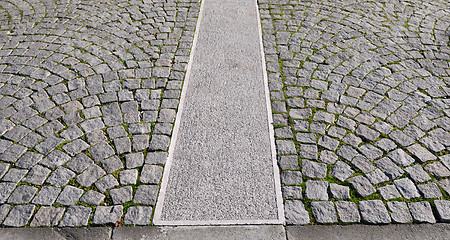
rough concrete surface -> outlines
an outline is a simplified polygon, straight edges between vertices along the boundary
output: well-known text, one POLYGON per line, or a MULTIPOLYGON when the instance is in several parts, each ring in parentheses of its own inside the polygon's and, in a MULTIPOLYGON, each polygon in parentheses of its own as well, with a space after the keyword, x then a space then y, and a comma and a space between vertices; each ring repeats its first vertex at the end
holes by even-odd
POLYGON ((204 1, 203 18, 200 23, 197 46, 186 91, 185 104, 180 120, 180 125, 168 178, 167 189, 163 185, 159 199, 160 203, 156 210, 155 224, 188 224, 197 223, 209 224, 239 221, 250 223, 257 221, 278 221, 278 215, 267 111, 265 96, 255 3, 251 1, 223 0, 204 1))

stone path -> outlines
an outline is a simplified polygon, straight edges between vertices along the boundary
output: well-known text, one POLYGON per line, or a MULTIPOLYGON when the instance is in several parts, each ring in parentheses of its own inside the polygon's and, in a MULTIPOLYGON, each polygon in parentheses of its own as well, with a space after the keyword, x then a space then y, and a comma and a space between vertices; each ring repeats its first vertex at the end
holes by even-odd
POLYGON ((4 226, 19 227, 27 225, 34 226, 76 226, 112 224, 121 219, 124 224, 149 225, 158 192, 184 76, 188 61, 200 5, 199 1, 52 1, 10 1, 0 0, 0 7, 0 136, 0 221, 4 226))
MULTIPOLYGON (((199 0, 146 0, 70 1, 0 0, 0 224, 5 227, 42 226, 77 226, 112 225, 119 220, 126 225, 152 225, 152 217, 167 156, 200 8, 199 0)), ((369 224, 450 221, 450 27, 450 4, 444 0, 326 1, 258 0, 274 124, 278 164, 280 168, 286 224, 333 223, 365 223, 369 224)))
POLYGON ((249 224, 280 224, 284 221, 278 169, 276 162, 273 139, 270 135, 268 114, 269 104, 264 76, 259 27, 256 4, 252 1, 230 0, 208 0, 203 3, 191 63, 186 80, 174 130, 174 137, 165 170, 154 218, 154 223, 158 225, 249 224))
POLYGON ((271 95, 279 166, 283 170, 281 176, 287 224, 328 223, 349 223, 362 222, 371 224, 449 221, 450 205, 449 197, 450 191, 450 50, 449 45, 450 27, 450 5, 448 1, 324 1, 258 0, 262 21, 263 35, 271 95))

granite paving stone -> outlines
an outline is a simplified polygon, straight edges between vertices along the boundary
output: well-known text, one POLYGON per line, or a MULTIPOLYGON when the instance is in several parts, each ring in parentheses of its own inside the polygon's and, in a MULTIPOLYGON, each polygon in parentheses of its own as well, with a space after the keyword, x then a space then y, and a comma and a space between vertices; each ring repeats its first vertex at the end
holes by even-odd
POLYGON ((138 170, 136 169, 131 169, 129 170, 124 170, 119 173, 119 180, 121 185, 136 184, 138 176, 138 170))
POLYGON ((402 202, 393 201, 389 201, 388 203, 387 201, 387 206, 390 212, 391 217, 394 223, 409 223, 413 220, 410 212, 406 203, 402 202))
POLYGON ((0 163, 0 178, 2 178, 6 173, 9 170, 10 164, 6 163, 0 163))
POLYGON ((98 179, 106 174, 104 170, 100 167, 98 165, 92 164, 84 171, 84 172, 76 177, 76 181, 82 186, 84 187, 88 187, 92 185, 98 179))
POLYGON ((88 204, 95 205, 99 205, 105 199, 105 195, 102 194, 93 190, 89 190, 80 198, 80 202, 81 201, 88 204))
POLYGON ((414 164, 414 159, 403 151, 402 149, 397 149, 393 151, 391 151, 388 155, 388 157, 401 166, 404 167, 411 165, 413 162, 414 164))
POLYGON ((436 183, 432 182, 429 182, 429 183, 417 185, 417 187, 422 194, 424 198, 440 198, 443 196, 441 191, 436 183))
POLYGON ((330 174, 334 177, 342 181, 346 180, 347 178, 353 175, 354 171, 347 163, 341 161, 337 161, 330 173, 330 174))
POLYGON ((301 201, 297 200, 286 200, 284 206, 286 214, 285 216, 286 220, 286 224, 291 225, 304 225, 310 223, 310 217, 308 212, 305 208, 303 203, 301 201))
POLYGON ((360 222, 361 217, 360 216, 356 203, 348 201, 336 201, 335 203, 337 212, 339 216, 339 220, 344 223, 355 223, 360 222))
POLYGON ((46 183, 50 184, 56 187, 62 187, 66 185, 69 181, 69 180, 73 178, 76 174, 70 170, 64 167, 59 167, 47 178, 46 183))
MULTIPOLYGON (((4 227, 43 226, 71 227, 116 223, 113 218, 123 219, 125 225, 151 225, 171 139, 192 47, 202 1, 124 1, 56 2, 24 0, 0 2, 0 38, 0 222, 4 227), (134 206, 115 211, 114 217, 108 211, 131 201, 134 206)), ((260 21, 275 139, 276 156, 280 170, 286 223, 297 225, 326 222, 361 223, 372 224, 449 221, 450 167, 449 48, 448 27, 450 22, 447 2, 438 0, 386 1, 335 1, 257 0, 260 21), (333 202, 337 209, 325 208, 333 202), (311 199, 327 201, 309 203, 311 199)), ((229 109, 251 92, 241 91, 224 100, 222 107, 213 106, 213 99, 197 94, 202 111, 192 111, 196 118, 202 114, 212 116, 217 109, 229 109)), ((261 61, 248 60, 242 50, 232 59, 231 52, 239 48, 226 46, 227 63, 231 70, 220 72, 223 77, 254 64, 259 70, 261 61), (247 62, 233 64, 240 59, 247 62)), ((215 134, 199 137, 206 142, 229 135, 240 108, 226 115, 233 122, 216 126, 215 134)), ((214 172, 205 179, 220 178, 225 170, 208 164, 203 169, 214 172)), ((263 135, 250 136, 248 128, 241 128, 248 142, 254 145, 263 135)), ((223 28, 232 25, 231 19, 213 36, 234 36, 223 28)), ((209 62, 218 61, 217 54, 209 50, 202 58, 209 62)), ((232 159, 240 159, 245 152, 237 145, 225 145, 229 149, 241 152, 232 159)), ((222 81, 225 91, 212 92, 215 99, 231 88, 222 81)), ((246 78, 246 89, 254 90, 258 86, 246 78)), ((259 57, 259 38, 257 30, 254 43, 259 57)), ((246 45, 242 33, 238 39, 240 47, 246 45)), ((196 183, 184 181, 185 190, 196 183)), ((241 160, 238 167, 247 168, 247 162, 241 160)), ((248 34, 249 24, 239 23, 248 34)), ((217 64, 217 73, 228 66, 217 64)), ((256 177, 260 172, 254 171, 247 176, 256 177)), ((261 88, 257 96, 265 96, 261 88)), ((220 7, 229 15, 232 11, 220 7)))
POLYGON ((408 199, 420 197, 421 196, 413 182, 408 178, 404 178, 396 180, 395 179, 394 183, 397 188, 404 198, 408 199))
POLYGON ((301 199, 303 196, 302 191, 303 191, 301 186, 286 186, 282 187, 282 194, 283 198, 288 199, 301 199))
POLYGON ((7 202, 10 204, 24 204, 29 203, 34 196, 38 189, 35 187, 30 186, 26 185, 20 185, 22 186, 18 186, 10 196, 7 202))
POLYGON ((2 224, 5 226, 14 227, 21 227, 25 226, 31 217, 34 211, 35 207, 34 205, 15 205, 10 211, 8 215, 2 224))
POLYGON ((167 157, 167 153, 165 152, 148 152, 145 159, 145 164, 165 164, 167 157))
POLYGON ((61 189, 55 187, 47 186, 43 186, 40 190, 36 195, 32 201, 33 204, 44 205, 48 205, 46 206, 52 205, 57 198, 59 194, 61 191, 61 189))
POLYGON ((82 191, 81 189, 68 185, 66 187, 65 186, 56 200, 57 203, 68 206, 75 205, 83 193, 83 189, 82 191))
POLYGON ((43 184, 47 177, 51 172, 51 170, 47 168, 40 165, 35 165, 35 166, 31 168, 23 179, 22 181, 25 182, 37 185, 39 185, 43 184))
POLYGON ((30 227, 53 226, 57 226, 62 217, 64 213, 65 208, 61 207, 41 207, 36 213, 33 218, 33 219, 30 223, 30 227))
POLYGON ((156 185, 139 185, 134 195, 133 202, 137 204, 150 205, 155 205, 157 196, 158 195, 159 187, 156 185))
POLYGON ((131 186, 128 186, 124 187, 115 189, 111 189, 109 192, 111 197, 114 204, 122 204, 132 200, 133 190, 131 186))
POLYGON ((337 222, 337 216, 335 208, 334 203, 330 201, 313 201, 315 202, 311 202, 311 206, 313 215, 317 222, 320 223, 333 223, 337 222))
POLYGON ((158 184, 161 178, 163 169, 161 166, 153 165, 146 164, 142 169, 142 171, 139 178, 139 181, 146 184, 158 184))
POLYGON ((108 190, 117 186, 119 186, 119 182, 118 181, 112 174, 108 174, 97 181, 95 183, 96 188, 101 192, 103 193, 108 190))
POLYGON ((365 176, 358 175, 358 176, 353 177, 348 180, 353 187, 357 192, 359 195, 363 197, 368 196, 376 192, 376 190, 367 178, 363 177, 365 176))
POLYGON ((284 155, 286 156, 282 156, 278 157, 278 162, 280 169, 292 169, 294 170, 299 168, 299 161, 297 156, 293 155, 284 155))
POLYGON ((321 200, 328 200, 328 182, 324 181, 308 180, 306 183, 306 187, 305 194, 308 199, 321 200))
POLYGON ((5 202, 8 198, 15 188, 17 184, 13 183, 6 182, 2 182, 1 184, 0 182, 0 203, 5 203, 5 202))
MULTIPOLYGON (((144 156, 142 152, 137 152, 139 153, 133 153, 125 155, 125 159, 126 165, 125 163, 126 168, 131 168, 142 167, 140 166, 144 165, 144 156)), ((142 175, 144 175, 144 171, 145 167, 144 166, 142 173, 142 175)), ((158 181, 159 179, 156 181, 158 181)))
POLYGON ((441 178, 448 177, 450 176, 450 170, 445 167, 442 163, 438 162, 435 162, 425 165, 424 170, 433 176, 437 178, 441 178))
POLYGON ((400 193, 394 185, 388 185, 378 188, 377 190, 380 194, 384 200, 387 200, 395 198, 399 198, 401 197, 400 193))
POLYGON ((92 210, 90 208, 82 206, 70 206, 66 210, 62 219, 58 226, 61 227, 69 227, 86 226, 88 223, 89 218, 92 210))
POLYGON ((93 220, 93 224, 106 224, 111 223, 109 224, 114 224, 121 219, 121 217, 123 214, 123 206, 119 205, 115 205, 113 206, 101 206, 97 207, 95 211, 93 220))
POLYGON ((127 209, 127 213, 125 214, 124 221, 125 224, 136 225, 148 225, 151 223, 152 217, 152 208, 150 207, 141 206, 137 206, 135 207, 131 207, 127 209))
POLYGON ((449 210, 450 206, 450 202, 446 200, 435 200, 434 203, 435 206, 438 214, 439 220, 443 222, 446 222, 450 221, 450 212, 449 210))
POLYGON ((414 220, 414 222, 423 223, 435 223, 436 221, 434 216, 432 210, 430 203, 425 201, 420 201, 422 202, 414 202, 408 203, 408 207, 410 208, 412 216, 414 220))
POLYGON ((300 162, 302 162, 302 171, 303 175, 307 177, 314 178, 322 179, 326 177, 327 173, 327 168, 326 164, 322 163, 318 163, 304 159, 300 162))
POLYGON ((6 182, 10 182, 17 183, 23 179, 24 177, 29 171, 25 169, 11 168, 10 168, 8 172, 3 176, 2 181, 6 182))
POLYGON ((335 199, 350 199, 350 188, 347 186, 340 185, 335 183, 330 183, 329 187, 330 191, 331 197, 335 199))
POLYGON ((405 168, 405 170, 414 181, 420 183, 425 182, 431 180, 431 178, 427 172, 425 171, 424 170, 420 164, 418 164, 405 168))
POLYGON ((361 216, 363 221, 369 224, 386 224, 391 222, 391 219, 384 204, 381 200, 365 200, 359 202, 359 207, 361 216))
POLYGON ((2 204, 0 207, 0 224, 1 224, 7 215, 10 210, 11 206, 12 205, 6 204, 2 204))
MULTIPOLYGON (((272 110, 276 134, 280 128, 285 132, 291 131, 295 137, 283 135, 283 141, 290 142, 299 147, 299 152, 290 154, 311 160, 320 159, 330 171, 325 179, 336 184, 348 186, 352 196, 356 196, 355 201, 361 203, 369 193, 384 200, 380 205, 386 206, 386 200, 401 198, 423 200, 427 198, 448 198, 436 189, 436 182, 445 192, 450 193, 449 175, 450 158, 445 158, 449 143, 448 124, 448 103, 444 100, 448 93, 443 90, 448 88, 448 39, 445 34, 448 24, 447 5, 439 1, 413 1, 406 11, 403 3, 391 1, 387 4, 373 4, 368 2, 333 1, 317 2, 257 0, 262 24, 262 36, 273 109, 272 110), (368 179, 368 192, 357 196, 358 191, 363 192, 360 184, 355 184, 354 179, 368 179), (430 19, 430 24, 402 25, 414 19, 430 19), (305 143, 319 146, 317 151, 304 148, 305 143), (324 144, 326 139, 337 141, 335 145, 324 144), (359 153, 367 159, 355 158, 359 153), (439 22, 442 26, 432 25, 433 21, 439 22), (418 11, 430 13, 418 16, 418 11), (433 64, 434 60, 443 64, 433 64), (394 15, 392 9, 398 9, 394 15), (392 19, 386 22, 380 19, 392 19), (287 104, 280 106, 287 99, 287 104)), ((311 177, 309 163, 302 159, 301 164, 306 163, 300 170, 304 177, 311 177)), ((412 222, 411 218, 396 216, 395 222, 412 222)), ((279 156, 284 149, 277 145, 279 156)), ((330 194, 331 199, 339 199, 330 194)))

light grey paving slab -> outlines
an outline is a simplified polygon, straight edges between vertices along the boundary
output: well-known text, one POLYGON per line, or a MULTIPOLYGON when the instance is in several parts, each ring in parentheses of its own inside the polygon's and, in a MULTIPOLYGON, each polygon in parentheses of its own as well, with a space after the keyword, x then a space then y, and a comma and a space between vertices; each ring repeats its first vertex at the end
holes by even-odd
POLYGON ((64 239, 62 236, 55 231, 55 229, 49 228, 4 228, 0 229, 0 240, 9 240, 26 239, 47 240, 60 239, 64 239))
POLYGON ((156 225, 230 224, 281 223, 283 218, 280 187, 276 185, 277 176, 276 163, 271 136, 266 98, 265 75, 262 59, 260 33, 256 5, 254 1, 223 0, 211 0, 202 3, 197 32, 191 64, 188 70, 179 111, 160 193, 156 208, 154 221, 156 225))
POLYGON ((204 239, 227 240, 238 240, 245 239, 252 240, 261 239, 282 240, 286 239, 284 226, 279 225, 264 225, 260 226, 233 226, 185 227, 128 227, 114 228, 111 240, 119 239, 123 240, 140 239, 145 240, 162 239, 160 240, 177 239, 191 240, 204 239))
POLYGON ((393 224, 391 225, 380 225, 376 226, 360 225, 338 226, 340 225, 328 226, 319 225, 307 226, 290 226, 286 227, 286 231, 287 239, 309 239, 320 240, 339 239, 352 240, 367 239, 376 240, 381 239, 386 240, 390 239, 415 240, 420 240, 424 239, 433 240, 446 239, 450 233, 450 224, 409 224, 397 225, 393 224))

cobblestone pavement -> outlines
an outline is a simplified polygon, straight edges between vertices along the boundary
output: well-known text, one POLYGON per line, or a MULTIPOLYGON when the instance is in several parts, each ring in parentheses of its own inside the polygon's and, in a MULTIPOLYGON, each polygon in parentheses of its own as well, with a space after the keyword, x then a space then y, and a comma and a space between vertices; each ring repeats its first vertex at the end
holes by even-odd
POLYGON ((450 54, 449 42, 450 30, 450 2, 443 0, 421 1, 372 0, 360 1, 347 0, 337 1, 257 0, 262 21, 264 50, 266 55, 279 165, 282 170, 281 177, 287 224, 328 223, 355 223, 360 222, 372 224, 449 221, 450 217, 450 54))
POLYGON ((200 5, 198 0, 129 0, 79 0, 43 1, 27 0, 0 0, 0 223, 4 226, 76 226, 113 224, 120 219, 126 224, 146 225, 150 224, 169 143, 194 33, 200 5))
MULTIPOLYGON (((0 0, 0 224, 7 227, 112 225, 120 218, 125 225, 150 225, 156 199, 193 38, 200 5, 199 0, 151 0, 136 1, 114 0, 70 1, 0 0)), ((450 4, 446 0, 424 1, 320 1, 258 0, 268 72, 277 147, 287 224, 330 223, 367 223, 371 224, 450 221, 450 4)))

